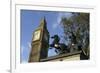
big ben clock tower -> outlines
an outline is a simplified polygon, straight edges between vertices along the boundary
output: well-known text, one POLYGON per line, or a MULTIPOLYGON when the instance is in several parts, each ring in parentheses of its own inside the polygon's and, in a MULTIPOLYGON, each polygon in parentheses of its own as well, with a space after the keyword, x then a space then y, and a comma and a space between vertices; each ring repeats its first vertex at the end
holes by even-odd
POLYGON ((40 23, 39 27, 33 32, 33 35, 31 45, 31 51, 29 57, 29 62, 39 62, 41 58, 42 59, 47 58, 48 53, 49 41, 49 33, 47 29, 47 24, 45 18, 43 18, 40 23))

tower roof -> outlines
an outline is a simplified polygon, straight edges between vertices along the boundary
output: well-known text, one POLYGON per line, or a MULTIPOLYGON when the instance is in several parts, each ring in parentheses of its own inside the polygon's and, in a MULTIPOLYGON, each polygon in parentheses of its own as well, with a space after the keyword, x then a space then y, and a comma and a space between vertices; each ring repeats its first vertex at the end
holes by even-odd
POLYGON ((47 25, 45 17, 43 17, 40 22, 40 23, 39 27, 46 28, 47 28, 47 25))

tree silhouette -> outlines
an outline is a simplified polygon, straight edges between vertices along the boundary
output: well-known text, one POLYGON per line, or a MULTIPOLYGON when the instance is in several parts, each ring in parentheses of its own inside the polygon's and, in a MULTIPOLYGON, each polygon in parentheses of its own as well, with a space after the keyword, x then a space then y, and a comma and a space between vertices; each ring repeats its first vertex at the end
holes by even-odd
POLYGON ((89 13, 72 13, 71 17, 70 18, 64 17, 62 17, 61 24, 64 31, 64 36, 65 42, 68 42, 71 50, 73 45, 73 48, 75 48, 75 50, 82 50, 84 56, 87 56, 84 58, 89 58, 89 49, 90 51, 89 46, 89 29, 90 31, 89 26, 89 13), (69 38, 70 41, 69 42, 67 41, 69 38))

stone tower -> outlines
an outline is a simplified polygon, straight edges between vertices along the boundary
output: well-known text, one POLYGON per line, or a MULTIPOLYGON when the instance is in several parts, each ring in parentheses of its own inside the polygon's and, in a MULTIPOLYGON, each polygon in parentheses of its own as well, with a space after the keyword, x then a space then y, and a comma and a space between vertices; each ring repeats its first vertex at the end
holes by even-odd
POLYGON ((40 21, 40 24, 38 28, 33 32, 33 35, 31 45, 31 51, 29 57, 29 61, 27 62, 39 62, 41 58, 42 59, 47 58, 48 53, 49 41, 49 33, 47 29, 47 24, 45 18, 41 18, 43 19, 40 21))

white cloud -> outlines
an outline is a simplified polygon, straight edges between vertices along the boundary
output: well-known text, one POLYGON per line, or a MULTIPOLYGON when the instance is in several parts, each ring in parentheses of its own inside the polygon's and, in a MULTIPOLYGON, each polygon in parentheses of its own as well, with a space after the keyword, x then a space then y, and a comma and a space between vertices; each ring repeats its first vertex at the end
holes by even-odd
POLYGON ((49 49, 48 53, 48 57, 53 56, 58 54, 56 53, 54 48, 50 49, 49 49))
POLYGON ((29 49, 31 49, 31 43, 29 41, 27 44, 29 49))
POLYGON ((62 16, 63 17, 67 17, 67 18, 71 17, 71 13, 59 13, 57 17, 57 20, 53 23, 52 28, 55 29, 58 27, 61 21, 62 16))
POLYGON ((25 47, 22 45, 21 46, 21 50, 20 55, 21 53, 20 57, 21 55, 21 63, 23 63, 23 55, 25 47))
POLYGON ((26 60, 22 60, 22 63, 27 63, 27 61, 26 60))
POLYGON ((31 43, 29 42, 27 42, 27 47, 26 47, 22 45, 21 46, 21 54, 25 53, 24 52, 24 51, 32 49, 31 48, 31 43))
POLYGON ((55 29, 58 27, 58 26, 61 20, 61 13, 59 13, 57 19, 52 26, 54 30, 55 29))
POLYGON ((27 63, 28 58, 30 50, 29 46, 30 48, 30 43, 27 43, 27 44, 26 48, 24 44, 24 47, 22 44, 21 47, 21 63, 27 63))
POLYGON ((24 49, 25 47, 21 45, 21 55, 24 51, 24 49))

